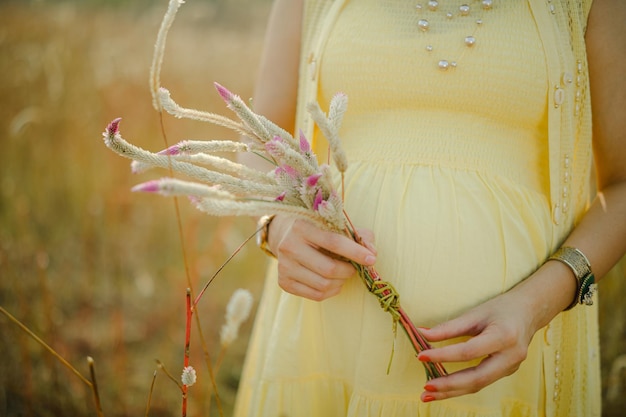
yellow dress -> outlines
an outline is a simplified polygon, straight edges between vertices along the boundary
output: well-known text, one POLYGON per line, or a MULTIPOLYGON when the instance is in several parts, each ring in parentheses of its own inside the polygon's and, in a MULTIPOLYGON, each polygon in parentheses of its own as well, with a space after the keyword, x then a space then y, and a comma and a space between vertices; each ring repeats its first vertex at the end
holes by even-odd
MULTIPOLYGON (((384 279, 391 281, 400 294, 400 301, 416 325, 429 327, 458 316, 462 312, 507 290, 536 270, 559 243, 554 240, 555 226, 551 207, 548 132, 549 84, 544 47, 531 9, 526 1, 499 1, 488 11, 475 1, 470 16, 463 16, 442 0, 438 11, 416 10, 414 2, 403 0, 352 0, 344 3, 324 42, 323 59, 311 62, 319 66, 317 97, 324 107, 335 92, 345 92, 350 101, 340 134, 349 162, 345 191, 347 212, 356 225, 374 230, 379 255, 376 267, 384 279), (457 64, 443 72, 437 63, 444 59, 457 64), (420 30, 419 19, 429 20, 429 30, 420 30), (475 45, 466 47, 464 37, 473 34, 475 45)), ((562 389, 570 383, 559 372, 577 357, 562 355, 563 341, 552 341, 549 328, 536 334, 520 370, 475 394, 426 404, 418 400, 426 381, 424 371, 402 331, 395 338, 395 354, 388 374, 387 369, 394 341, 391 319, 356 276, 347 283, 339 296, 318 303, 287 294, 276 285, 276 265, 272 263, 255 325, 236 406, 236 416, 444 416, 448 417, 543 416, 599 416, 599 386, 596 329, 592 326, 586 342, 575 349, 596 349, 588 355, 592 371, 585 371, 584 388, 562 389), (565 391, 585 397, 573 402, 565 391)), ((477 363, 445 364, 449 372, 477 363)), ((324 143, 316 138, 317 152, 324 158, 324 143)))

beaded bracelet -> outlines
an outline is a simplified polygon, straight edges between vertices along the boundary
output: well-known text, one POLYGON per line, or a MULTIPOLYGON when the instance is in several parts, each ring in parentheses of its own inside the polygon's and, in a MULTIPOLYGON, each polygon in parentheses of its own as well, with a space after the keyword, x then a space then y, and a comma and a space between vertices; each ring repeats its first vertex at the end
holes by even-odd
POLYGON ((556 260, 561 262, 568 266, 574 273, 577 283, 577 287, 573 302, 564 310, 566 311, 571 309, 578 304, 593 305, 593 295, 597 289, 595 282, 595 278, 592 272, 590 263, 585 255, 581 251, 576 248, 564 246, 557 250, 548 260, 556 260))

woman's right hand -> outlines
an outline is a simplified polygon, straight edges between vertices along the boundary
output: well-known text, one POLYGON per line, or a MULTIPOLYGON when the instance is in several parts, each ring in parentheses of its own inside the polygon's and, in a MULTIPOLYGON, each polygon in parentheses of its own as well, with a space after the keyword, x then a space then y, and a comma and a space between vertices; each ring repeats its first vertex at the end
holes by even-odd
POLYGON ((277 215, 270 224, 268 235, 268 245, 278 260, 278 282, 280 287, 289 293, 317 301, 323 300, 338 294, 346 280, 354 275, 355 269, 349 261, 353 261, 368 266, 374 265, 376 259, 376 251, 374 247, 374 237, 372 232, 366 229, 359 229, 358 232, 363 241, 364 245, 359 244, 350 238, 342 235, 321 229, 312 223, 305 220, 283 215, 277 215))

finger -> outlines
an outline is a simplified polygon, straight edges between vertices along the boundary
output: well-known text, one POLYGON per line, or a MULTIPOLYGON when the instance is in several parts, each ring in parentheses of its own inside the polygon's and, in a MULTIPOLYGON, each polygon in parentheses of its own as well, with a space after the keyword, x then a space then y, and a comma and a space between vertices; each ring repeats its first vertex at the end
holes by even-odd
POLYGON ((279 286, 289 293, 312 299, 317 301, 331 297, 339 293, 345 279, 334 279, 326 278, 299 263, 298 261, 288 257, 283 257, 278 265, 278 278, 279 286))
POLYGON ((336 255, 356 262, 365 265, 373 265, 376 261, 376 256, 372 251, 349 238, 340 234, 319 229, 314 225, 305 221, 294 222, 293 227, 294 231, 305 238, 312 246, 320 248, 336 255))
POLYGON ((284 290, 289 293, 307 298, 316 301, 320 301, 331 297, 338 294, 341 290, 342 284, 346 281, 340 280, 328 279, 324 278, 305 268, 301 268, 288 271, 294 275, 281 274, 279 270, 279 286, 284 290))
POLYGON ((322 291, 314 288, 302 282, 291 279, 283 281, 280 287, 290 294, 306 298, 315 301, 322 301, 339 294, 341 290, 341 286, 340 286, 322 291))
POLYGON ((342 279, 335 279, 323 277, 311 270, 304 268, 299 268, 299 269, 290 271, 292 275, 283 275, 286 279, 295 281, 321 292, 325 293, 341 287, 346 281, 342 279))
POLYGON ((480 333, 486 326, 486 315, 480 313, 472 310, 456 318, 440 324, 430 329, 426 328, 419 328, 420 332, 430 341, 435 342, 451 339, 464 336, 474 336, 480 333))
POLYGON ((429 349, 420 353, 417 358, 421 361, 432 362, 467 362, 473 360, 478 359, 502 350, 508 346, 500 335, 487 330, 478 336, 471 338, 466 341, 436 348, 429 349))
MULTIPOLYGON (((290 269, 301 268, 311 271, 323 278, 336 279, 344 280, 349 278, 355 273, 355 269, 350 263, 334 258, 330 254, 323 252, 307 244, 298 244, 297 240, 293 245, 287 240, 284 245, 282 243, 278 249, 279 265, 290 269)), ((295 272, 291 272, 291 275, 297 276, 295 272)))
POLYGON ((468 394, 475 393, 498 380, 513 373, 519 367, 519 363, 509 360, 505 354, 499 354, 484 359, 478 366, 464 369, 444 377, 437 378, 430 381, 424 387, 425 391, 421 395, 422 401, 440 400, 468 394))

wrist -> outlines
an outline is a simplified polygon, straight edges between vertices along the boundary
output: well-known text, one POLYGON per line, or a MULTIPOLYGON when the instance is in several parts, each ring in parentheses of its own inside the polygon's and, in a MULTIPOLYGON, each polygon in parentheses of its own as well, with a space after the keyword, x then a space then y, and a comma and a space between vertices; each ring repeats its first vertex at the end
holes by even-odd
POLYGON ((568 307, 575 296, 576 290, 576 281, 573 272, 565 265, 557 261, 551 261, 546 262, 534 273, 511 290, 517 296, 521 297, 525 302, 525 306, 532 321, 532 327, 536 331, 544 327, 556 316, 568 307))

